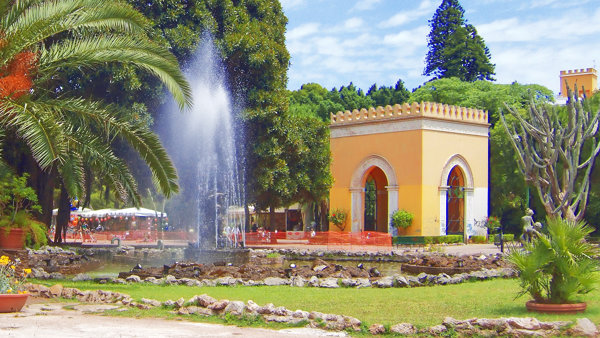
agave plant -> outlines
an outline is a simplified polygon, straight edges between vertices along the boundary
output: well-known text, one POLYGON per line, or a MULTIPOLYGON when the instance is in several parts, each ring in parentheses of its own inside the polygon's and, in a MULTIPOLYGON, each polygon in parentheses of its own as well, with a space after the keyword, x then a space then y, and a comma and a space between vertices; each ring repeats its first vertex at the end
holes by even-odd
POLYGON ((521 291, 518 296, 529 294, 537 303, 549 303, 558 304, 573 303, 579 301, 578 296, 588 293, 596 288, 600 279, 598 272, 600 265, 596 257, 599 253, 597 248, 584 239, 594 230, 582 221, 575 221, 558 218, 548 218, 546 229, 530 242, 524 244, 523 250, 514 250, 507 257, 520 274, 521 291))

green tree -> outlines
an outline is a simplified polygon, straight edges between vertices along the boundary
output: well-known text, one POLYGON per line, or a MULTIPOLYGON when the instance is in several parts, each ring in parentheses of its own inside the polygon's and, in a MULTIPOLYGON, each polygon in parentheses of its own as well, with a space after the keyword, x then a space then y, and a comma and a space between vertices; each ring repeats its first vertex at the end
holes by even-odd
MULTIPOLYGON (((115 137, 122 137, 137 151, 149 167, 156 183, 166 196, 178 191, 176 172, 156 135, 136 122, 121 118, 116 107, 104 105, 89 99, 71 97, 65 87, 55 85, 68 70, 86 70, 116 62, 124 63, 151 73, 165 84, 181 107, 190 102, 190 89, 178 67, 176 59, 165 49, 150 41, 145 33, 149 23, 141 14, 122 2, 114 1, 65 0, 58 3, 53 1, 12 2, 0 7, 0 30, 3 34, 0 61, 2 81, 0 92, 0 125, 15 144, 23 144, 34 165, 46 174, 37 181, 53 188, 51 177, 58 174, 63 196, 76 196, 83 191, 85 163, 89 164, 118 187, 122 198, 138 202, 135 183, 129 170, 111 151, 108 143, 115 137)), ((47 214, 53 206, 43 198, 42 206, 47 214)))
POLYGON ((331 99, 332 94, 325 88, 315 83, 309 83, 301 86, 300 90, 293 91, 289 93, 290 100, 289 107, 289 111, 292 115, 301 116, 317 116, 323 121, 329 121, 330 113, 345 110, 343 105, 331 99))
POLYGON ((383 86, 378 88, 376 84, 373 84, 368 90, 366 95, 371 98, 374 102, 375 106, 384 106, 404 103, 408 101, 410 93, 405 87, 404 83, 400 78, 394 87, 389 87, 383 86))
POLYGON ((429 50, 426 57, 426 66, 423 74, 428 76, 432 75, 437 78, 457 77, 464 81, 487 80, 493 80, 494 66, 490 61, 491 56, 489 50, 473 25, 467 24, 464 18, 464 10, 457 0, 443 0, 430 21, 431 31, 428 36, 428 44, 429 50))

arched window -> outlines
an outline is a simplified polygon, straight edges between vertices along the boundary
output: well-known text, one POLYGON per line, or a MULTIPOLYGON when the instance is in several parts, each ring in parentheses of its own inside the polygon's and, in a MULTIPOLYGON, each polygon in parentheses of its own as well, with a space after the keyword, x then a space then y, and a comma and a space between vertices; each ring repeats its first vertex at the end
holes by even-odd
POLYGON ((460 234, 464 233, 464 200, 465 196, 464 189, 465 185, 464 180, 464 176, 459 166, 454 166, 449 174, 447 184, 448 188, 446 196, 447 206, 446 210, 447 212, 447 234, 460 234))

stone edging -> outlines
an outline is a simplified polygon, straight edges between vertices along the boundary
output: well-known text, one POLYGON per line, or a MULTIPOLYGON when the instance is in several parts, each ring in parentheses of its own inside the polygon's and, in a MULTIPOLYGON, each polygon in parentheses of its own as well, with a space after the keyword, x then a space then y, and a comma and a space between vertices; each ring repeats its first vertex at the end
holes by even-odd
MULTIPOLYGON (((246 303, 240 301, 218 300, 205 294, 194 296, 186 302, 184 298, 162 302, 151 299, 142 299, 139 303, 134 301, 129 295, 104 290, 84 291, 74 288, 65 288, 59 284, 48 287, 37 284, 28 284, 27 288, 32 295, 47 298, 59 298, 76 299, 81 302, 98 303, 110 303, 142 309, 148 309, 160 306, 173 307, 176 314, 183 315, 222 316, 227 314, 239 317, 248 316, 259 316, 267 322, 275 322, 293 325, 298 325, 306 322, 307 327, 335 330, 342 330, 361 331, 363 323, 354 317, 316 312, 309 312, 301 310, 292 311, 282 307, 276 307, 270 303, 261 307, 251 300, 246 303)), ((391 326, 389 331, 381 324, 373 324, 367 330, 372 334, 396 333, 406 335, 425 334, 435 336, 441 336, 453 331, 460 335, 507 336, 550 336, 563 335, 586 336, 598 336, 598 329, 588 318, 580 318, 575 322, 566 321, 550 322, 543 322, 533 318, 501 318, 497 319, 475 318, 464 320, 457 320, 448 316, 440 325, 419 329, 409 323, 401 323, 391 326)))
MULTIPOLYGON (((308 279, 300 276, 293 276, 289 278, 269 277, 258 281, 229 277, 224 277, 213 279, 209 279, 177 278, 171 275, 161 278, 148 277, 143 279, 136 275, 130 275, 126 279, 109 277, 93 278, 83 273, 77 275, 71 280, 76 281, 94 280, 103 283, 112 283, 123 284, 128 282, 133 283, 145 282, 155 284, 175 284, 193 286, 216 286, 220 285, 231 286, 237 285, 250 286, 273 286, 288 285, 292 287, 318 287, 327 288, 350 287, 362 288, 367 287, 389 288, 394 287, 415 287, 437 285, 457 284, 473 280, 485 280, 495 278, 509 278, 516 277, 516 273, 513 269, 503 268, 491 270, 486 269, 450 276, 444 273, 436 275, 422 273, 416 276, 397 275, 374 278, 318 278, 314 276, 308 279)), ((56 273, 49 274, 41 269, 33 269, 32 277, 40 279, 66 279, 63 275, 56 273)))

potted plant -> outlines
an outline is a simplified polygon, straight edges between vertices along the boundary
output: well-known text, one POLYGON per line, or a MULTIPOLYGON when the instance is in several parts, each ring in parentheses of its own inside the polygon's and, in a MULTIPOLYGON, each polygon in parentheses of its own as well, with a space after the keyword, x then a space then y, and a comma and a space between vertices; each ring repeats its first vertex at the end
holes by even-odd
POLYGON ((345 229, 347 217, 347 211, 343 209, 333 209, 329 217, 330 222, 332 223, 342 231, 346 230, 345 229))
POLYGON ((526 305, 529 311, 552 313, 567 313, 584 312, 587 303, 581 302, 580 296, 594 290, 599 281, 598 272, 600 265, 595 257, 600 253, 597 248, 586 241, 585 237, 594 230, 581 221, 572 221, 559 218, 549 218, 545 230, 537 234, 530 243, 525 243, 522 250, 514 250, 508 256, 508 260, 513 263, 520 276, 521 291, 518 296, 527 294, 532 298, 526 305))
POLYGON ((4 176, 0 182, 0 248, 9 249, 22 249, 26 245, 30 247, 38 247, 47 244, 46 229, 45 225, 31 218, 30 211, 35 210, 40 211, 41 209, 37 204, 37 196, 34 190, 26 185, 28 174, 18 177, 9 174, 4 176))
POLYGON ((13 312, 20 311, 24 305, 29 295, 23 290, 25 278, 31 273, 31 269, 23 269, 19 272, 16 267, 17 263, 10 260, 8 256, 0 256, 0 313, 13 312))
POLYGON ((399 210, 396 210, 392 215, 392 225, 398 229, 399 232, 400 230, 401 229, 405 229, 411 226, 414 218, 414 215, 410 212, 403 209, 399 210))

